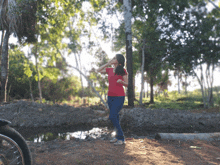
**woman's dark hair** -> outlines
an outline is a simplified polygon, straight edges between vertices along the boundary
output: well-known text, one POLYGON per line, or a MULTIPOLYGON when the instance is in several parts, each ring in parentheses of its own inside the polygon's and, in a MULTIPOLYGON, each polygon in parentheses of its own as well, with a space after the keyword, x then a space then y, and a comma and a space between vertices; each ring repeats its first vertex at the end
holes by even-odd
POLYGON ((115 70, 115 76, 116 74, 119 75, 124 76, 125 74, 124 67, 125 59, 123 55, 121 54, 116 54, 116 58, 118 62, 118 65, 115 70))

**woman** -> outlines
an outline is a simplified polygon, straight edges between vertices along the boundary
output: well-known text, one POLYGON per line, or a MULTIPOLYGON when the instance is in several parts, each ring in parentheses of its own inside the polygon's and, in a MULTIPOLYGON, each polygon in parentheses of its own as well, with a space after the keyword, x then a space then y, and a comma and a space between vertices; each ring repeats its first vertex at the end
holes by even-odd
POLYGON ((119 122, 119 113, 123 106, 125 98, 125 94, 123 86, 128 86, 128 75, 124 67, 125 60, 124 56, 120 54, 116 54, 116 56, 106 64, 105 64, 98 69, 97 68, 97 72, 99 72, 103 74, 108 74, 109 87, 108 94, 108 104, 110 111, 109 119, 111 120, 114 126, 117 130, 117 134, 116 138, 110 141, 116 145, 120 145, 124 144, 125 138, 124 140, 124 135, 119 122), (114 68, 106 68, 110 65, 114 65, 114 68))

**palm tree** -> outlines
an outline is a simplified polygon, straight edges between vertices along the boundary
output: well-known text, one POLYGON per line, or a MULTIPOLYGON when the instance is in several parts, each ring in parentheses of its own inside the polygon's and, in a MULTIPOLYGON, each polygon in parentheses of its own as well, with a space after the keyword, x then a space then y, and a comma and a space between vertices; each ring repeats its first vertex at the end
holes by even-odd
POLYGON ((8 51, 8 44, 9 38, 12 33, 18 38, 20 43, 29 42, 35 42, 36 40, 34 33, 35 35, 36 11, 37 7, 36 9, 37 3, 32 0, 22 0, 18 1, 14 0, 1 0, 0 3, 0 30, 4 33, 5 31, 5 33, 1 50, 1 100, 5 102, 6 102, 7 88, 8 75, 9 65, 8 58, 9 60, 8 51))

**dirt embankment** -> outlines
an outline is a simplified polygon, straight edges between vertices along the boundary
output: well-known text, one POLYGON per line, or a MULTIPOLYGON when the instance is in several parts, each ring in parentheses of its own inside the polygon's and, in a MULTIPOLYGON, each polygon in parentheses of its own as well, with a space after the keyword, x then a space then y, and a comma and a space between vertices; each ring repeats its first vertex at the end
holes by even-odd
MULTIPOLYGON (((2 104, 0 107, 0 114, 2 119, 6 119, 12 122, 10 126, 19 127, 42 127, 73 126, 107 126, 112 125, 108 119, 108 111, 105 111, 103 107, 88 107, 76 108, 72 106, 64 105, 54 105, 40 104, 33 102, 22 101, 18 101, 13 103, 7 104, 2 104)), ((176 132, 216 132, 220 131, 220 112, 205 112, 197 113, 189 111, 180 110, 160 109, 148 109, 140 107, 135 107, 133 108, 123 108, 120 113, 121 124, 124 129, 130 129, 128 130, 133 131, 176 132)))

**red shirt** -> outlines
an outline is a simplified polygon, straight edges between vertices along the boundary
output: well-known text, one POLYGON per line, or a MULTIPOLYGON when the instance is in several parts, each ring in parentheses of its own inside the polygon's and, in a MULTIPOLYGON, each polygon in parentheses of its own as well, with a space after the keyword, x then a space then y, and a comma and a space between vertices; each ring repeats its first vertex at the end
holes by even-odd
MULTIPOLYGON (((117 83, 118 78, 119 79, 123 80, 123 77, 120 75, 115 75, 114 71, 113 73, 113 68, 106 68, 106 72, 108 73, 108 77, 109 85, 108 96, 125 96, 125 94, 124 89, 122 84, 117 83)), ((127 74, 127 72, 124 68, 125 74, 126 76, 127 74)))

